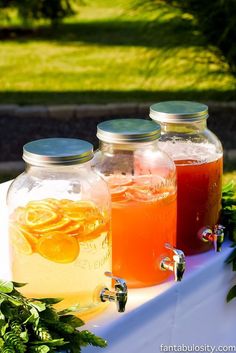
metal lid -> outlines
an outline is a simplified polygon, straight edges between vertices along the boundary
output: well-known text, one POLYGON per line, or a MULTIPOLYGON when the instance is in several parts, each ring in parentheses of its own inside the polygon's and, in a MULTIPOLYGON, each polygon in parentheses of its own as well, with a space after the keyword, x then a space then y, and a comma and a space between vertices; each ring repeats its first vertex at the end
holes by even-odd
POLYGON ((98 124, 97 129, 97 137, 104 142, 117 143, 147 142, 155 140, 159 138, 161 129, 160 125, 157 124, 149 120, 139 119, 114 119, 116 120, 111 120, 103 122, 98 124))
POLYGON ((50 138, 46 139, 42 139, 30 142, 24 145, 23 150, 23 160, 28 163, 34 165, 38 166, 59 165, 67 165, 80 164, 88 161, 93 158, 93 146, 89 142, 78 139, 64 138, 50 138))
POLYGON ((200 103, 188 101, 167 101, 151 105, 149 117, 158 122, 167 122, 180 123, 187 122, 185 123, 197 121, 208 118, 208 106, 200 103))

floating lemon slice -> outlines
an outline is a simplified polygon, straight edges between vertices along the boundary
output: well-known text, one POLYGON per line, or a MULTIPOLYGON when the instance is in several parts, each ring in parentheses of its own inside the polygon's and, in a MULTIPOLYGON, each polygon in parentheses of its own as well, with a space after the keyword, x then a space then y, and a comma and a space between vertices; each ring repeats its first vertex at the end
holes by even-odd
POLYGON ((65 233, 70 235, 71 236, 77 236, 83 231, 84 227, 83 228, 83 223, 76 222, 72 221, 70 221, 70 223, 64 230, 65 233))
POLYGON ((121 201, 126 199, 126 197, 125 193, 127 192, 128 188, 129 187, 123 186, 117 186, 119 187, 111 188, 111 192, 112 200, 113 202, 117 201, 121 201))
POLYGON ((49 198, 38 201, 31 201, 24 207, 18 207, 11 216, 12 230, 12 240, 19 251, 25 254, 29 255, 36 251, 42 256, 52 261, 60 263, 66 263, 73 262, 80 253, 79 241, 86 241, 94 239, 98 237, 103 233, 109 231, 108 223, 104 224, 104 220, 108 215, 103 214, 96 206, 93 202, 87 201, 74 201, 65 199, 60 200, 49 198))
POLYGON ((86 217, 85 213, 80 210, 76 209, 72 210, 64 210, 66 216, 72 220, 75 221, 80 222, 85 221, 86 217))
POLYGON ((70 219, 68 218, 61 218, 59 221, 49 225, 48 227, 46 224, 46 226, 38 228, 36 227, 33 229, 37 229, 38 232, 41 236, 45 234, 43 233, 47 233, 53 231, 59 230, 61 231, 66 229, 68 225, 70 225, 72 223, 70 219))
POLYGON ((14 220, 18 223, 21 224, 25 224, 25 208, 21 207, 18 207, 14 212, 11 217, 14 220))
POLYGON ((31 255, 33 251, 32 252, 32 248, 30 244, 27 240, 25 236, 23 234, 19 229, 19 228, 13 225, 10 225, 9 231, 10 235, 10 238, 13 245, 16 249, 16 250, 25 255, 31 255))
POLYGON ((117 176, 110 176, 108 179, 108 183, 111 188, 119 186, 128 186, 132 185, 133 181, 131 176, 121 175, 117 176))
POLYGON ((83 233, 82 233, 78 235, 78 240, 81 242, 90 241, 97 238, 98 237, 103 233, 105 232, 108 233, 109 229, 109 224, 101 224, 96 227, 90 228, 90 232, 88 227, 83 233))
POLYGON ((71 237, 68 235, 60 232, 54 231, 56 232, 51 232, 47 233, 44 237, 41 237, 37 245, 37 249, 40 255, 51 261, 59 263, 69 263, 74 261, 78 257, 80 250, 79 245, 75 237, 71 237))
POLYGON ((52 209, 52 205, 49 204, 44 200, 40 201, 31 201, 26 205, 26 209, 40 209, 38 208, 43 209, 50 210, 52 209))
POLYGON ((49 208, 45 208, 40 206, 36 208, 34 207, 27 207, 25 213, 25 224, 30 227, 35 228, 35 227, 39 228, 54 222, 59 218, 59 215, 53 210, 49 208))
POLYGON ((39 236, 38 234, 33 232, 29 229, 28 230, 27 226, 22 225, 18 225, 19 230, 24 236, 30 244, 32 248, 33 252, 34 251, 36 250, 36 246, 39 238, 39 236))
POLYGON ((59 200, 53 199, 48 198, 48 199, 43 200, 39 202, 41 207, 47 207, 51 209, 58 210, 59 210, 60 206, 60 204, 59 200))
POLYGON ((70 204, 63 206, 63 210, 66 216, 75 221, 83 221, 87 220, 92 217, 99 215, 99 213, 97 209, 93 203, 85 202, 82 201, 78 202, 73 203, 75 204, 70 204))

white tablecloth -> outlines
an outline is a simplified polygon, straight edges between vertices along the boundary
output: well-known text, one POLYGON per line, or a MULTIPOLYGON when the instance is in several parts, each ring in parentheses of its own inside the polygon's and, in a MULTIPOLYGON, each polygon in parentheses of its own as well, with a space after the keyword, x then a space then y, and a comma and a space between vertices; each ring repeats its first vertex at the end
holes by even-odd
MULTIPOLYGON (((114 304, 110 304, 109 308, 103 313, 91 320, 86 326, 97 334, 107 339, 109 344, 103 353, 157 353, 162 351, 182 349, 186 351, 186 347, 194 352, 200 351, 199 345, 205 345, 206 352, 211 350, 207 345, 215 347, 215 351, 222 346, 235 345, 236 352, 236 300, 227 304, 225 300, 229 288, 236 283, 236 275, 232 272, 231 266, 223 264, 225 259, 231 251, 229 244, 225 242, 222 253, 214 253, 213 250, 207 253, 187 258, 187 269, 184 279, 181 283, 175 283, 171 280, 158 286, 142 289, 130 290, 126 313, 122 314, 117 313, 114 304), (171 345, 176 347, 165 347, 171 345), (194 343, 197 347, 193 348, 194 343)), ((8 183, 0 185, 0 203, 1 207, 0 224, 0 278, 9 278, 7 243, 7 216, 5 200, 8 183)), ((83 350, 88 353, 100 352, 100 349, 91 347, 83 350)))

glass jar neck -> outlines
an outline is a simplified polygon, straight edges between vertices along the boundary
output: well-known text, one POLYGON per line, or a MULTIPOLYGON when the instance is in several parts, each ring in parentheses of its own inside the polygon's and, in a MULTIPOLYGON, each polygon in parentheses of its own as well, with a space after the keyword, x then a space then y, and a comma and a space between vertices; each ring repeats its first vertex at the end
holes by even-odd
POLYGON ((26 167, 25 169, 27 173, 34 175, 38 174, 43 172, 43 173, 47 174, 60 173, 66 174, 67 173, 73 173, 73 171, 78 172, 78 170, 86 169, 87 170, 91 169, 91 161, 90 161, 83 163, 79 164, 67 165, 53 165, 37 166, 26 163, 26 167))
POLYGON ((155 139, 155 140, 147 142, 140 142, 122 143, 124 144, 116 143, 108 143, 103 141, 99 141, 99 150, 105 153, 113 153, 117 151, 128 151, 132 152, 138 150, 145 150, 149 149, 152 150, 156 150, 157 148, 157 139, 155 139))
POLYGON ((204 119, 199 121, 193 122, 189 122, 177 123, 163 122, 159 123, 161 124, 162 133, 180 133, 193 134, 197 134, 205 130, 207 127, 206 119, 204 119))

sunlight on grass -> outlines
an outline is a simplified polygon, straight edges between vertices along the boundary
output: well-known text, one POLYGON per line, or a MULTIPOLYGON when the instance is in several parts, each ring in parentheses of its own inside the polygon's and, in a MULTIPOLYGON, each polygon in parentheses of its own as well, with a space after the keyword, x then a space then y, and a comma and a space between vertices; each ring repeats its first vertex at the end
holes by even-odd
POLYGON ((195 99, 195 92, 204 100, 212 99, 231 100, 235 86, 234 78, 227 72, 227 67, 220 62, 215 55, 205 48, 203 38, 188 25, 189 19, 176 18, 175 13, 169 13, 160 9, 155 12, 156 22, 151 22, 153 14, 131 9, 130 5, 132 0, 112 2, 104 0, 87 1, 85 5, 78 7, 78 15, 65 20, 64 24, 59 28, 55 30, 45 27, 39 27, 39 34, 35 33, 24 38, 5 40, 0 43, 0 102, 12 103, 20 99, 20 103, 51 103, 53 98, 53 103, 76 103, 82 93, 81 101, 97 103, 104 101, 120 100, 118 92, 127 92, 127 97, 122 96, 121 101, 151 101, 155 95, 157 100, 160 92, 162 98, 170 92, 177 97, 182 92, 189 92, 187 99, 195 99), (47 96, 47 92, 71 92, 65 99, 47 96), (31 97, 27 92, 42 92, 44 95, 31 97), (17 92, 26 92, 21 98, 17 98, 17 92), (102 98, 99 92, 107 91, 107 96, 102 98), (138 96, 130 93, 140 90, 138 96), (111 94, 117 91, 117 97, 111 94))

